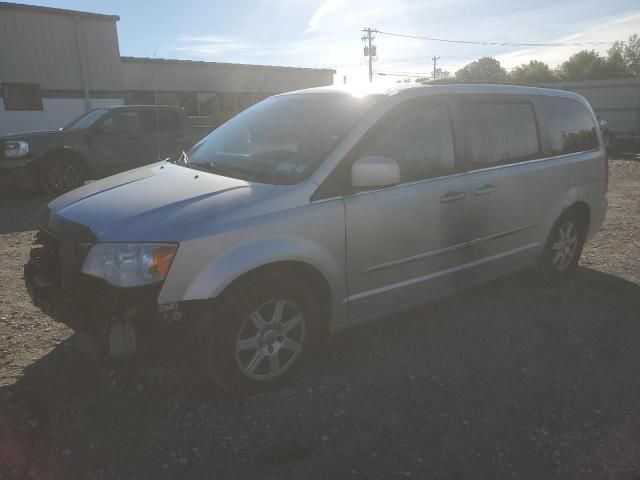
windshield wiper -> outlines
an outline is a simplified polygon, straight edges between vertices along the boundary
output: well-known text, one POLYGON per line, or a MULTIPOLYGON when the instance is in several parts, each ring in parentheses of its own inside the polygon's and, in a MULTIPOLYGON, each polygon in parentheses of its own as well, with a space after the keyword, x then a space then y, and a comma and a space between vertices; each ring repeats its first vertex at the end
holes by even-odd
POLYGON ((207 163, 210 170, 218 172, 227 177, 236 178, 244 180, 249 180, 251 179, 247 176, 234 171, 229 170, 212 161, 207 163))
POLYGON ((216 172, 228 177, 241 179, 250 181, 250 178, 244 175, 229 170, 212 161, 202 164, 190 162, 186 152, 183 150, 179 157, 171 161, 173 164, 180 164, 184 167, 212 173, 216 173, 216 172))

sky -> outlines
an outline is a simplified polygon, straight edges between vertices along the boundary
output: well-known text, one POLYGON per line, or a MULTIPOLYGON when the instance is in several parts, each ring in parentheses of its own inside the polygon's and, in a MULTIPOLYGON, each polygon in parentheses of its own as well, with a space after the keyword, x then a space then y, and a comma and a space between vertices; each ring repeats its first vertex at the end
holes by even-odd
MULTIPOLYGON (((368 75, 367 60, 363 54, 362 28, 369 27, 387 32, 447 39, 520 43, 581 42, 610 42, 627 39, 632 33, 640 33, 640 0, 539 0, 535 1, 493 0, 385 0, 183 0, 179 2, 164 0, 40 0, 26 3, 53 7, 119 15, 118 30, 121 55, 293 66, 331 68, 336 70, 336 83, 342 83, 345 75, 349 84, 366 83, 368 75)), ((457 44, 402 38, 379 34, 374 42, 377 47, 374 82, 391 84, 409 74, 412 78, 432 71, 432 56, 439 56, 438 66, 453 73, 466 64, 483 56, 494 56, 508 69, 535 59, 547 62, 553 67, 584 47, 573 46, 532 48, 457 44)), ((604 45, 593 48, 604 54, 609 46, 604 45)))

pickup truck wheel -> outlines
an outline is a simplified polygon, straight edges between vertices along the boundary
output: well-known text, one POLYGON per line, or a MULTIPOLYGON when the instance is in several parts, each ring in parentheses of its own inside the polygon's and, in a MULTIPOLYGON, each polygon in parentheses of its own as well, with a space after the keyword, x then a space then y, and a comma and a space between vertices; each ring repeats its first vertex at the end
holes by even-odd
POLYGON ((40 184, 45 193, 54 196, 59 195, 83 185, 85 180, 86 174, 85 169, 81 162, 77 159, 64 156, 56 156, 47 159, 40 165, 39 172, 39 178, 40 184))
POLYGON ((576 268, 583 249, 585 237, 585 228, 581 219, 575 212, 569 211, 561 216, 554 225, 546 244, 541 262, 541 266, 545 275, 548 280, 556 280, 564 278, 570 275, 576 268))
POLYGON ((318 311, 315 300, 304 285, 289 276, 279 275, 267 275, 252 281, 232 305, 221 309, 218 318, 211 329, 206 348, 206 370, 210 377, 225 390, 235 395, 244 396, 259 393, 280 386, 289 379, 307 352, 317 319, 318 311))

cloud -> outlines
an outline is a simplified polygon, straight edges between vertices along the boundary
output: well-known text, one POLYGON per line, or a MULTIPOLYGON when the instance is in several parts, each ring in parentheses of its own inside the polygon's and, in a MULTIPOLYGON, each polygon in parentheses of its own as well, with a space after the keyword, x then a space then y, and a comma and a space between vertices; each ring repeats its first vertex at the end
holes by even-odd
POLYGON ((207 35, 201 36, 182 36, 178 37, 178 42, 182 42, 183 46, 174 46, 171 50, 182 53, 191 57, 207 57, 211 55, 216 55, 229 53, 240 52, 255 48, 255 44, 239 41, 233 38, 227 37, 207 35))
POLYGON ((342 4, 344 0, 325 0, 323 4, 319 7, 318 7, 309 20, 307 27, 306 32, 314 31, 318 29, 322 20, 329 15, 338 9, 342 4))
MULTIPOLYGON (((631 35, 639 30, 640 12, 636 12, 625 16, 611 19, 580 32, 562 37, 548 43, 577 42, 612 42, 618 40, 625 40, 631 35)), ((568 46, 557 47, 539 47, 522 49, 495 56, 505 68, 514 67, 534 59, 547 63, 553 67, 558 65, 565 61, 573 54, 585 49, 589 50, 593 49, 604 55, 611 45, 583 46, 568 46)))

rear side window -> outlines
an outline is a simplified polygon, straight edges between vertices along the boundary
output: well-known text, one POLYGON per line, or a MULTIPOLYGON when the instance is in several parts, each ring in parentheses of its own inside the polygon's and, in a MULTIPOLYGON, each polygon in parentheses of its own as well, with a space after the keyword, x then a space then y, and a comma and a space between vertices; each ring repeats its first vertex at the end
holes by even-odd
POLYGON ((396 160, 399 165, 401 183, 409 182, 451 174, 455 168, 453 141, 448 110, 447 106, 429 99, 417 99, 400 104, 383 117, 380 122, 368 136, 362 146, 361 155, 382 155, 396 160))
POLYGON ((483 98, 464 99, 461 108, 465 154, 474 169, 535 159, 540 156, 540 151, 537 127, 533 107, 528 99, 520 99, 516 97, 504 97, 492 95, 483 98))
POLYGON ((583 104, 567 98, 553 97, 539 97, 540 104, 544 111, 550 135, 551 154, 567 154, 591 150, 599 148, 596 125, 589 111, 583 104))

